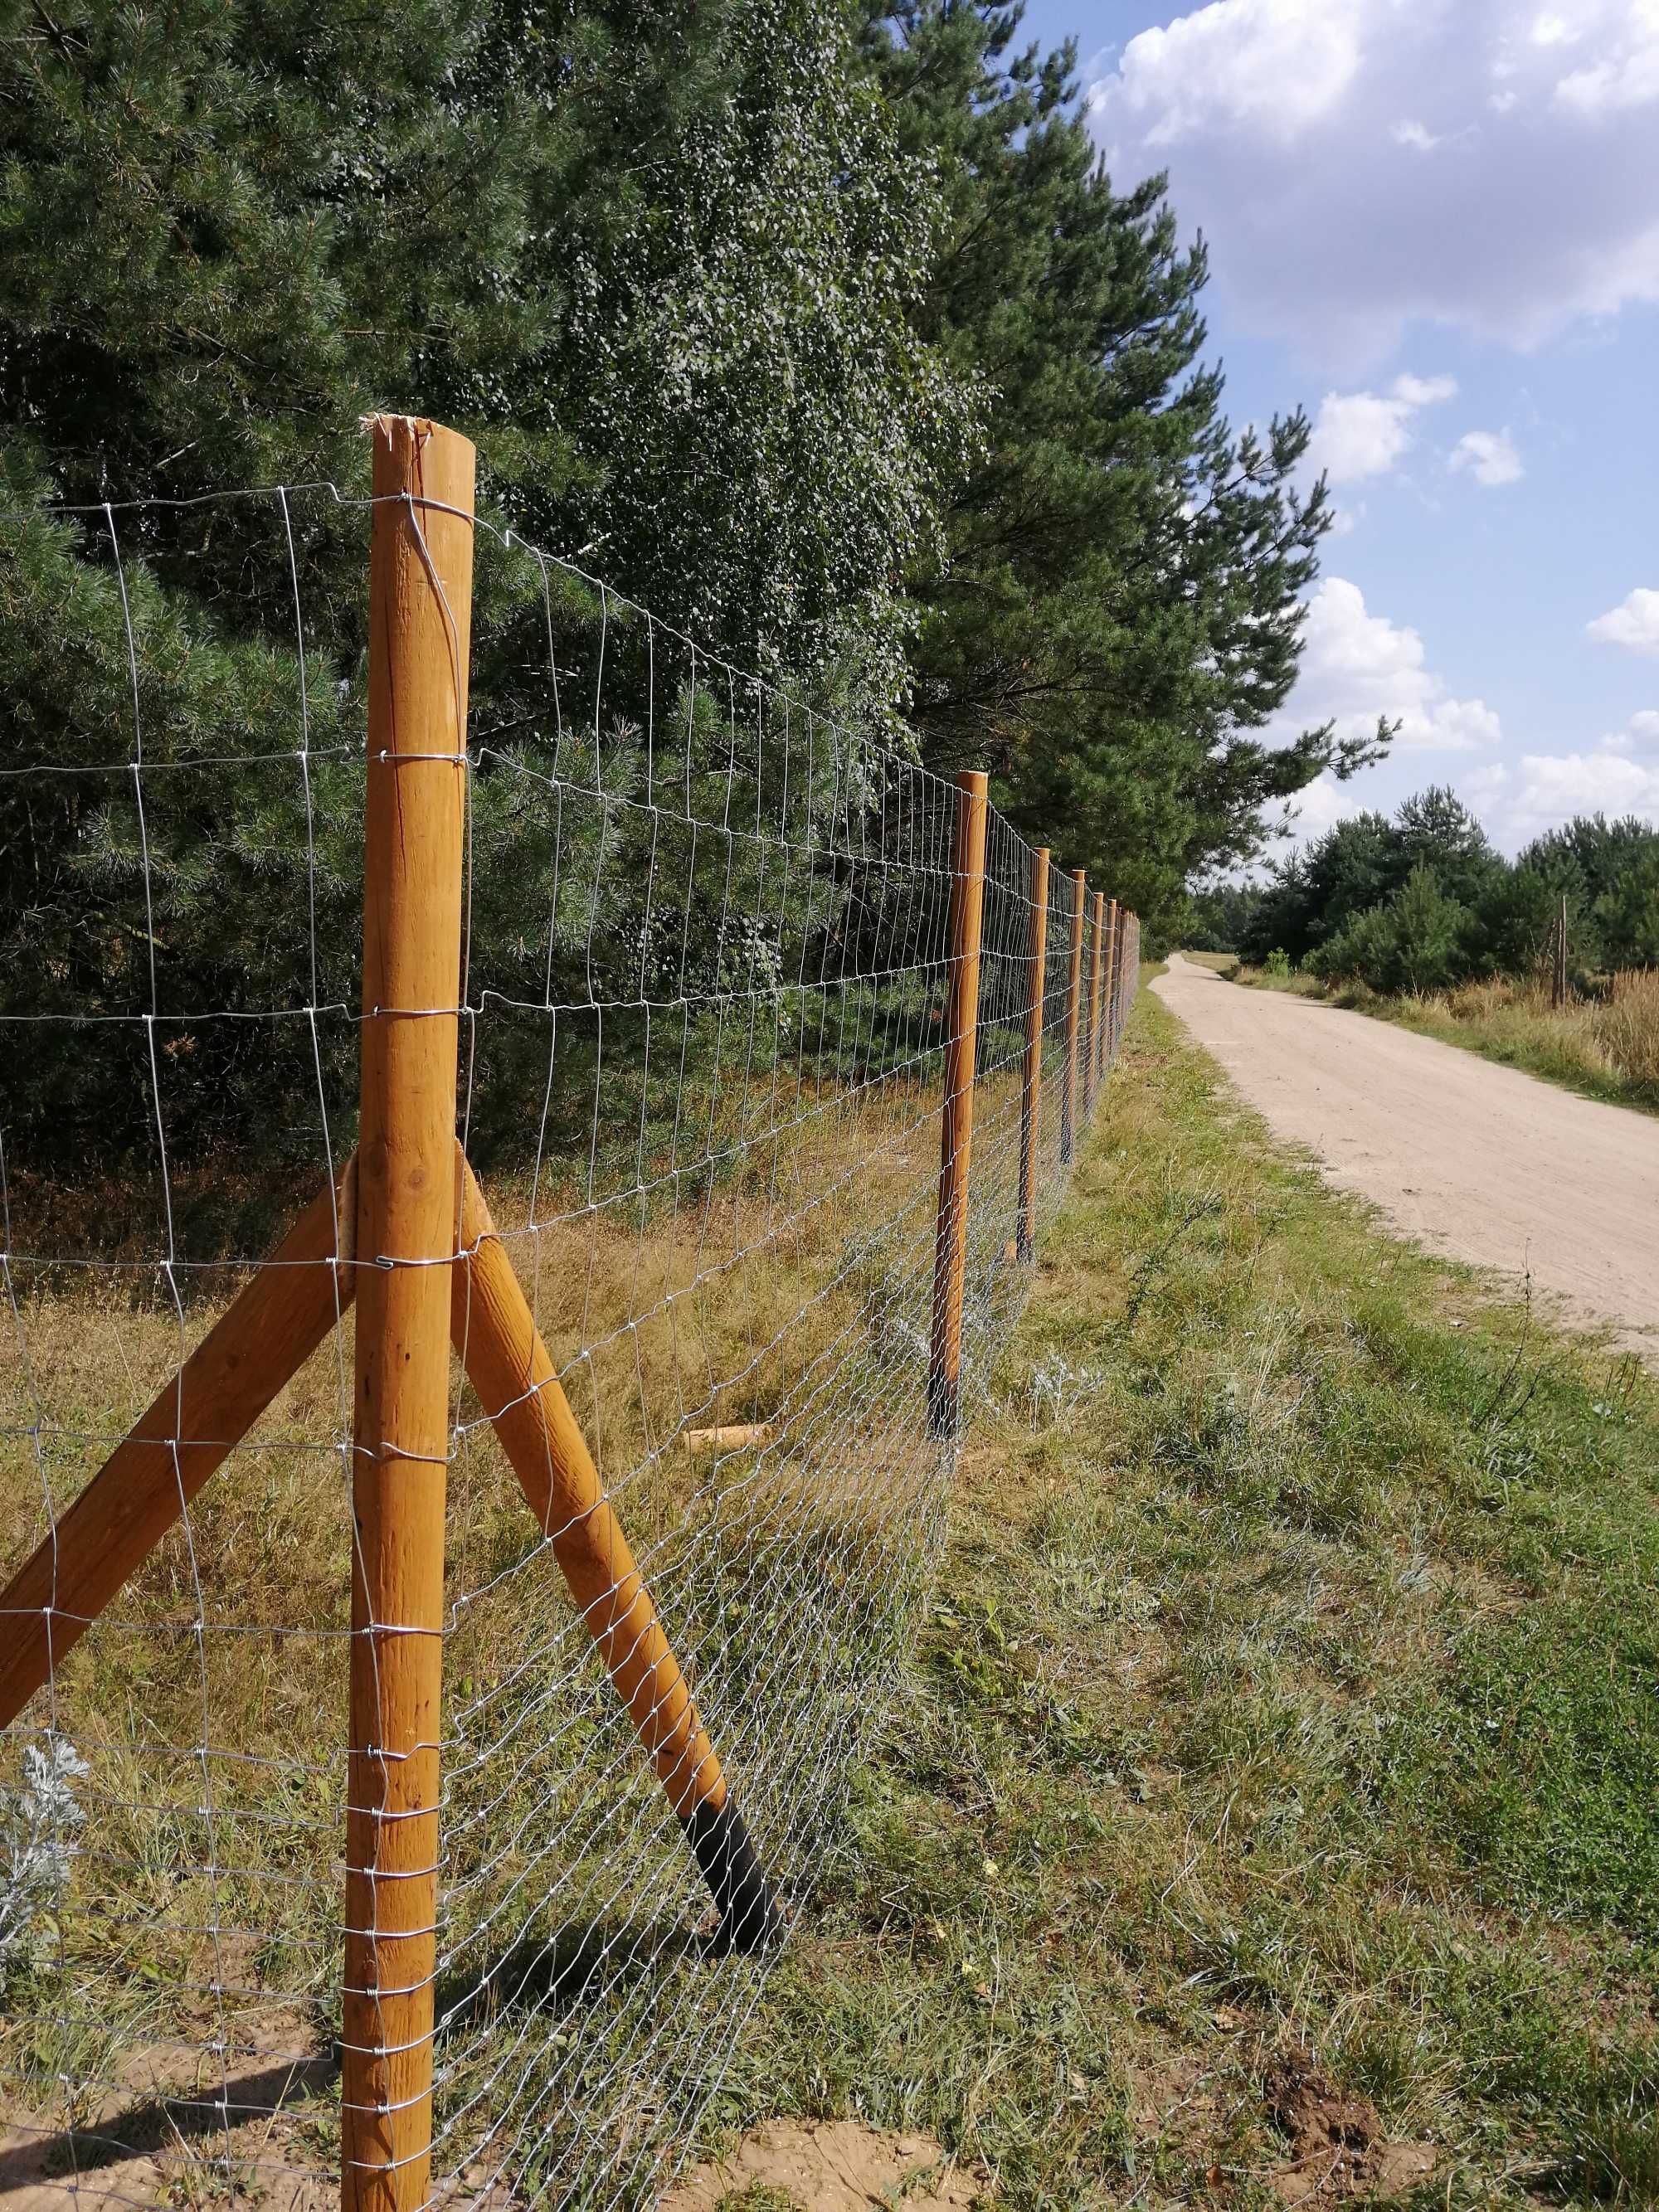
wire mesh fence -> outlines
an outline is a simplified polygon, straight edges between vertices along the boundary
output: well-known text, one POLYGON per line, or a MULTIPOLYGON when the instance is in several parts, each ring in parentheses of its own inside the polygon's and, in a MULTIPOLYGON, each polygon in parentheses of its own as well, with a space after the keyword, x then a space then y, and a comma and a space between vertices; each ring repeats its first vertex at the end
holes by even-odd
POLYGON ((960 1431, 1018 1316, 1038 1240, 1116 1050, 1138 972, 1134 918, 1031 851, 970 778, 945 781, 729 665, 507 530, 471 525, 470 449, 445 432, 381 421, 372 499, 313 485, 204 501, 185 531, 163 503, 62 517, 126 665, 88 652, 84 707, 5 769, 0 805, 34 890, 8 896, 0 1198, 9 1346, 1 1399, 9 1586, 0 1612, 5 1774, 0 1870, 0 2157, 12 2182, 112 2205, 233 2197, 283 2206, 648 2203, 689 2142, 835 1835, 844 1790, 923 1604, 960 1431), (185 635, 155 580, 231 546, 258 619, 185 635))

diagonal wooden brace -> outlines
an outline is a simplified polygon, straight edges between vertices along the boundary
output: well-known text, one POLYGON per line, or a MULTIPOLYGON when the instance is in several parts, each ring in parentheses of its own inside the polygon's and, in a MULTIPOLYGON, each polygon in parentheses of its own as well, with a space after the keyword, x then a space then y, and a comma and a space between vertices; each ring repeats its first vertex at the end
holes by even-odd
POLYGON ((720 1914, 718 1948, 751 1954, 767 1947, 782 1930, 773 1893, 675 1657, 470 1165, 461 1158, 460 1257, 452 1277, 452 1328, 457 1348, 611 1677, 681 1823, 720 1914))
MULTIPOLYGON (((686 1836, 720 1914, 720 1947, 751 1953, 781 1932, 779 1911, 725 1778, 472 1173, 458 1150, 462 1251, 452 1277, 452 1329, 469 1375, 686 1836)), ((350 1305, 355 1290, 356 1161, 310 1206, 0 1595, 0 1727, 13 1722, 350 1305)))
POLYGON ((356 1204, 354 1158, 334 1187, 321 1192, 37 1548, 0 1598, 0 1727, 9 1724, 168 1531, 230 1452, 329 1333, 352 1299, 356 1204))

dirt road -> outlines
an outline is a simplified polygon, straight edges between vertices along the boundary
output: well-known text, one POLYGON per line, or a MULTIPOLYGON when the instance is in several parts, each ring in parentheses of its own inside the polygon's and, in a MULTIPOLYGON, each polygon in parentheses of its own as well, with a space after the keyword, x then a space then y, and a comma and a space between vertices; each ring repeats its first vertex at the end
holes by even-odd
POLYGON ((1518 1277, 1530 1271, 1534 1288, 1577 1321, 1613 1327, 1619 1342, 1659 1368, 1659 1119, 1594 1102, 1386 1023, 1287 994, 1243 989, 1176 956, 1153 987, 1279 1136, 1311 1149, 1334 1185, 1373 1200, 1396 1229, 1439 1253, 1518 1277))

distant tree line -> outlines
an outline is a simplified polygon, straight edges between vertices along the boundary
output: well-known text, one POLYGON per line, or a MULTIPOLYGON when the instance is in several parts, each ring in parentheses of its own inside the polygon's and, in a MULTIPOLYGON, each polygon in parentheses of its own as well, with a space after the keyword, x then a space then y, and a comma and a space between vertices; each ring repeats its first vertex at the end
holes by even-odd
POLYGON ((1267 872, 1265 881, 1212 886, 1196 897, 1186 941, 1263 961, 1277 949, 1317 975, 1357 980, 1380 992, 1425 991, 1483 976, 1525 975, 1543 963, 1565 899, 1570 965, 1581 984, 1613 970, 1659 965, 1659 831, 1635 817, 1580 817, 1532 842, 1512 862, 1493 848, 1476 819, 1449 789, 1433 787, 1407 800, 1391 819, 1373 811, 1356 815, 1267 872))

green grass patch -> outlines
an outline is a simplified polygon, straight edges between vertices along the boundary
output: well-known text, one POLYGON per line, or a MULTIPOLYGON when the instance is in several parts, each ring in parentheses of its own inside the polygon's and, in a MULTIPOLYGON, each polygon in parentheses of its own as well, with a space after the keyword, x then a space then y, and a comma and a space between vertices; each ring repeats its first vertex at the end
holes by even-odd
POLYGON ((1632 1363, 1542 1330, 1523 1304, 1495 1301, 1473 1277, 1375 1234, 1362 1212, 1269 1146, 1160 1005, 1144 999, 1067 1209, 1047 1243, 1030 1306, 965 1462, 935 1603, 877 1756, 860 1771, 846 1851, 769 1991, 724 2106, 733 2127, 770 2115, 843 2116, 929 2132, 989 2177, 988 2203, 1027 2209, 1136 2203, 1276 2204, 1304 2144, 1275 2081, 1306 2052, 1333 2094, 1375 2106, 1376 2143, 1336 2178, 1353 2193, 1446 2206, 1658 2203, 1659 1727, 1659 1393, 1632 1363))

